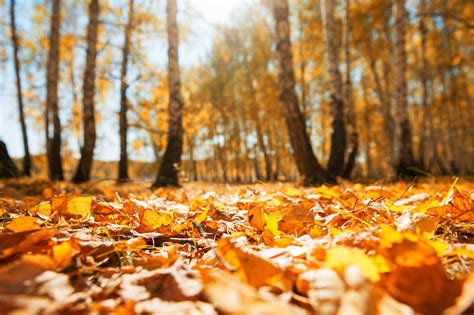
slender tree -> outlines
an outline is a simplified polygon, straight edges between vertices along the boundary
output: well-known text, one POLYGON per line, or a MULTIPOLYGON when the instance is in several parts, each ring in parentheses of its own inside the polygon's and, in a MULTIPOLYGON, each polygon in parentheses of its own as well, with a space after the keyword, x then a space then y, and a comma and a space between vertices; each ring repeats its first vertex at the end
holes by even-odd
POLYGON ((398 156, 397 174, 402 176, 409 175, 413 173, 412 169, 414 165, 412 143, 412 133, 408 115, 407 104, 407 86, 406 77, 407 57, 405 47, 406 22, 407 16, 404 0, 394 0, 395 21, 394 44, 393 46, 396 87, 396 106, 397 110, 396 139, 396 149, 398 156))
POLYGON ((45 124, 46 126, 46 142, 49 171, 50 180, 64 180, 61 155, 61 124, 59 115, 58 92, 59 70, 60 52, 59 48, 60 34, 60 18, 61 0, 53 0, 52 5, 52 11, 50 27, 49 48, 47 66, 47 87, 45 124), (52 127, 52 137, 50 137, 50 128, 52 127), (50 125, 52 120, 52 126, 50 125))
POLYGON ((349 136, 348 150, 349 150, 343 174, 343 177, 349 178, 354 167, 359 148, 359 137, 357 129, 354 109, 353 94, 353 89, 351 76, 352 64, 351 62, 350 45, 351 25, 350 20, 350 8, 351 4, 350 0, 345 0, 345 13, 343 23, 343 31, 344 35, 343 39, 344 45, 344 59, 346 66, 344 88, 344 100, 346 113, 345 115, 347 123, 348 136, 349 136))
POLYGON ((90 0, 88 11, 89 17, 89 22, 87 30, 87 44, 86 61, 83 88, 83 127, 84 143, 81 149, 81 156, 77 170, 73 180, 76 184, 90 180, 90 176, 92 167, 94 150, 96 139, 94 103, 95 89, 96 67, 97 45, 99 18, 100 9, 99 0, 90 0))
POLYGON ((364 108, 364 116, 363 114, 364 119, 365 143, 365 150, 366 170, 366 174, 365 174, 367 178, 372 178, 373 173, 372 170, 372 158, 371 154, 372 134, 372 130, 371 115, 370 104, 367 95, 367 87, 365 75, 363 74, 361 77, 361 82, 362 96, 364 108))
POLYGON ((168 142, 157 177, 152 187, 175 186, 179 185, 179 180, 178 175, 183 147, 183 128, 182 121, 184 101, 181 92, 180 73, 178 52, 179 38, 178 34, 177 17, 176 19, 177 11, 176 0, 167 0, 167 18, 168 50, 168 70, 169 92, 169 105, 168 109, 169 113, 168 142))
POLYGON ((11 24, 11 36, 13 49, 14 59, 14 63, 16 79, 16 83, 18 103, 19 111, 19 118, 22 132, 23 144, 24 148, 23 169, 23 174, 27 176, 31 176, 31 159, 28 140, 27 129, 24 112, 23 96, 22 92, 21 73, 21 66, 19 58, 19 42, 16 30, 15 7, 16 0, 11 0, 10 12, 11 24))
POLYGON ((130 40, 133 22, 134 12, 134 0, 129 0, 129 4, 128 21, 124 31, 124 44, 122 50, 121 80, 120 95, 120 112, 119 116, 120 138, 120 156, 118 174, 118 178, 121 182, 129 179, 128 170, 127 135, 127 107, 128 109, 127 90, 128 86, 127 81, 127 68, 129 60, 130 44, 130 40))
POLYGON ((437 165, 442 175, 443 174, 449 174, 449 168, 441 158, 438 150, 438 146, 435 140, 436 136, 436 132, 433 123, 432 92, 429 87, 433 84, 431 76, 432 76, 427 57, 427 50, 428 30, 425 22, 427 11, 427 0, 420 0, 419 5, 419 20, 420 46, 420 58, 421 60, 419 74, 422 91, 421 96, 421 103, 423 111, 422 126, 420 130, 419 159, 420 165, 431 171, 433 166, 437 165))
POLYGON ((291 48, 288 0, 274 0, 273 5, 273 12, 275 21, 275 25, 277 44, 276 48, 279 66, 278 80, 280 104, 288 130, 290 140, 298 170, 303 179, 303 183, 307 185, 324 183, 325 182, 333 182, 335 179, 322 168, 314 154, 310 140, 305 127, 304 117, 299 109, 298 100, 295 90, 295 77, 293 67, 293 60, 291 48))
POLYGON ((338 67, 338 49, 335 26, 334 15, 335 0, 321 0, 321 8, 324 32, 327 60, 330 76, 330 91, 332 106, 332 122, 331 141, 330 154, 328 164, 328 171, 335 175, 342 175, 344 170, 344 166, 346 143, 346 129, 344 115, 344 96, 342 76, 338 67))

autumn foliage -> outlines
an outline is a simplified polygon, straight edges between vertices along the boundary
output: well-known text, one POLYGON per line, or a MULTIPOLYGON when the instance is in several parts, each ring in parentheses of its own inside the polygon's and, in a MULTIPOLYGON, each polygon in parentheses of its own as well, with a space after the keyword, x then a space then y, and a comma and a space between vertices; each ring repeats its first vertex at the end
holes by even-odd
POLYGON ((0 314, 14 312, 56 314, 65 312, 135 314, 439 314, 455 314, 472 311, 474 276, 469 273, 474 250, 471 245, 472 233, 474 185, 470 182, 432 179, 419 183, 380 184, 371 186, 345 183, 331 187, 302 188, 287 184, 236 186, 189 184, 180 189, 160 189, 152 191, 141 184, 90 183, 79 186, 23 179, 2 181, 0 247, 0 314))

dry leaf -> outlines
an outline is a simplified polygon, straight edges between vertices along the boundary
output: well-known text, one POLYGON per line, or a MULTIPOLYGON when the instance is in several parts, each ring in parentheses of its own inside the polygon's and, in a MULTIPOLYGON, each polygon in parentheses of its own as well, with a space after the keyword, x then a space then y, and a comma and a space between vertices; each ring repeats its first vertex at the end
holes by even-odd
POLYGON ((39 229, 40 227, 37 223, 37 219, 33 217, 26 216, 22 216, 20 217, 15 218, 5 227, 8 229, 14 232, 22 232, 26 231, 39 229))

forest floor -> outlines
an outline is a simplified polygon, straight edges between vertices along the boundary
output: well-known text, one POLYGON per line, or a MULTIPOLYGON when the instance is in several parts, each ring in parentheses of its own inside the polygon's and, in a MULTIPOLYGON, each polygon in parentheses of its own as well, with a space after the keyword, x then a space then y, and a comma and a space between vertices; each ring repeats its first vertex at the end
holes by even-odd
POLYGON ((183 188, 150 190, 149 183, 118 184, 108 181, 89 183, 81 186, 30 179, 0 181, 0 314, 65 313, 174 314, 346 314, 457 314, 474 311, 474 274, 470 271, 474 256, 474 181, 450 178, 431 178, 416 183, 404 182, 366 185, 343 182, 338 186, 305 188, 290 184, 269 184, 233 185, 198 183, 185 184, 183 188))

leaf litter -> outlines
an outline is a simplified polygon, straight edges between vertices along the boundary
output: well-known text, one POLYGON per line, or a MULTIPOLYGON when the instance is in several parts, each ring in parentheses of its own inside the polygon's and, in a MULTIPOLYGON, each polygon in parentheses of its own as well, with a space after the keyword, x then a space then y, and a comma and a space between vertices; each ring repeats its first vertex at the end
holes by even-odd
POLYGON ((368 186, 343 182, 340 186, 307 188, 286 184, 225 185, 209 184, 186 184, 183 188, 149 190, 145 184, 102 182, 82 186, 27 179, 1 182, 0 211, 0 313, 30 313, 57 314, 65 312, 135 314, 460 314, 474 311, 474 277, 471 266, 474 256, 474 214, 473 209, 474 183, 467 181, 432 179, 418 183, 400 183, 368 186))

